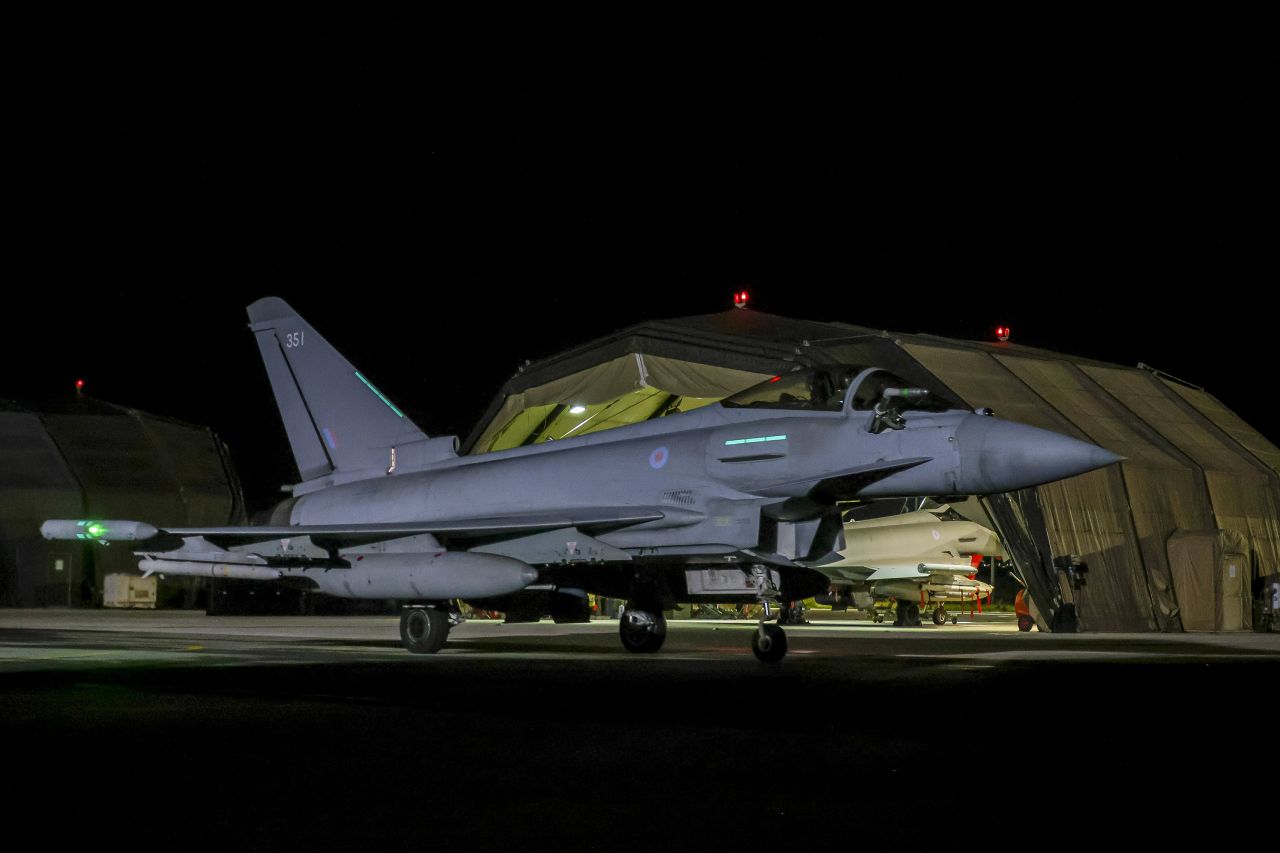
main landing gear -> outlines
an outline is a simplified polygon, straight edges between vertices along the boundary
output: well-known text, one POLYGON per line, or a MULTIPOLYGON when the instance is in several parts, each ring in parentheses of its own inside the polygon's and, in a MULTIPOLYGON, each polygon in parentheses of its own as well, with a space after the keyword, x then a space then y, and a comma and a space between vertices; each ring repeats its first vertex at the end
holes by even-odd
POLYGON ((894 625, 900 627, 920 627, 922 623, 921 621, 919 605, 912 601, 899 600, 897 603, 895 620, 894 625))
MULTIPOLYGON (((762 607, 762 615, 752 638, 752 651, 759 660, 770 663, 779 662, 787 653, 788 647, 786 634, 780 626, 767 621, 779 615, 780 593, 767 566, 753 565, 751 569, 756 597, 762 607)), ((637 653, 657 652, 665 642, 667 624, 659 602, 648 595, 640 599, 633 599, 627 603, 619 621, 619 637, 625 649, 637 653)))
POLYGON ((451 625, 451 615, 448 610, 430 606, 410 606, 402 609, 400 621, 400 634, 402 643, 410 652, 418 654, 434 654, 445 644, 451 625))
POLYGON ((649 653, 659 651, 665 640, 667 626, 665 616, 658 605, 637 605, 629 602, 619 621, 619 632, 622 645, 629 651, 640 653, 649 653))

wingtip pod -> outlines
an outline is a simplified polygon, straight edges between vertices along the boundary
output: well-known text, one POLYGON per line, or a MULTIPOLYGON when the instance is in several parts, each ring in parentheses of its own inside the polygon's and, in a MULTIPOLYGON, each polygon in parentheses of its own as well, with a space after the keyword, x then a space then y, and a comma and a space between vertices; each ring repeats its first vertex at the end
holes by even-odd
POLYGON ((152 525, 143 522, 124 520, 48 520, 41 525, 40 533, 47 540, 74 540, 107 542, 112 541, 143 541, 154 538, 159 534, 159 530, 152 525))

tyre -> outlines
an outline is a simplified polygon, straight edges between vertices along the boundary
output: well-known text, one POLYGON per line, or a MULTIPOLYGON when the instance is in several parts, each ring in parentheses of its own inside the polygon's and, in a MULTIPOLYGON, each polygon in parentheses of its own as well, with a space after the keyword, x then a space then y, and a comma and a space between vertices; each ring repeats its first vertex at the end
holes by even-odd
POLYGON ((904 625, 909 626, 916 627, 921 625, 919 605, 913 602, 906 605, 904 616, 904 625))
POLYGON ((647 611, 629 607, 624 615, 619 621, 619 635, 623 646, 629 651, 639 653, 650 653, 658 651, 665 642, 666 622, 664 614, 660 611, 647 611))
POLYGON ((947 621, 947 611, 941 606, 934 610, 932 616, 934 624, 940 626, 945 625, 947 621))
POLYGON ((1018 615, 1018 627, 1020 632, 1027 632, 1031 631, 1035 624, 1034 619, 1027 615, 1018 615))
POLYGON ((787 654, 787 638, 784 630, 775 624, 762 624, 758 630, 753 633, 752 648, 754 654, 761 662, 774 663, 779 661, 787 654))
POLYGON ((449 630, 449 620, 447 612, 427 607, 406 608, 401 614, 400 627, 401 641, 405 648, 414 654, 434 654, 446 643, 449 630))

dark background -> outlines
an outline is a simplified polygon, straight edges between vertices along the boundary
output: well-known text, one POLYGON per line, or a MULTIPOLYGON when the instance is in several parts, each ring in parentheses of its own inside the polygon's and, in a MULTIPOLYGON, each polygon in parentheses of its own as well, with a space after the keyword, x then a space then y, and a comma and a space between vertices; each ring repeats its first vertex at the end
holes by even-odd
POLYGON ((15 261, 5 287, 3 396, 31 401, 70 395, 78 377, 94 397, 212 426, 229 442, 254 505, 296 476, 243 309, 264 294, 286 298, 428 432, 466 434, 515 367, 645 319, 727 310, 734 288, 749 286, 757 311, 981 340, 1009 323, 1014 341, 1130 365, 1142 361, 1207 388, 1275 442, 1280 440, 1270 356, 1275 229, 1275 51, 1209 35, 1047 39, 1044 27, 1029 27, 1019 37, 931 42, 864 31, 650 33, 630 28, 564 30, 562 37, 507 36, 390 20, 374 35, 351 36, 341 23, 259 28, 252 19, 227 36, 188 26, 166 32, 35 38, 20 67, 12 105, 15 261))

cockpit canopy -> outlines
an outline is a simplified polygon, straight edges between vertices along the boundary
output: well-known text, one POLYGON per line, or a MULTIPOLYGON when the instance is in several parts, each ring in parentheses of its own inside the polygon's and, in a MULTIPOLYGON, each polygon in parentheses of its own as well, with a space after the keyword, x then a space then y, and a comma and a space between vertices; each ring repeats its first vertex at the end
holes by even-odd
POLYGON ((808 369, 774 377, 723 399, 721 405, 728 408, 757 408, 829 411, 840 411, 843 406, 848 384, 861 370, 855 367, 843 367, 834 369, 822 368, 808 369))
MULTIPOLYGON (((839 412, 843 409, 851 383, 857 382, 849 406, 856 411, 871 411, 881 399, 886 388, 911 388, 911 383, 886 370, 845 365, 804 369, 774 377, 721 400, 721 405, 727 408, 759 408, 839 412)), ((960 403, 930 388, 929 396, 911 403, 909 408, 935 412, 965 407, 960 403)))

